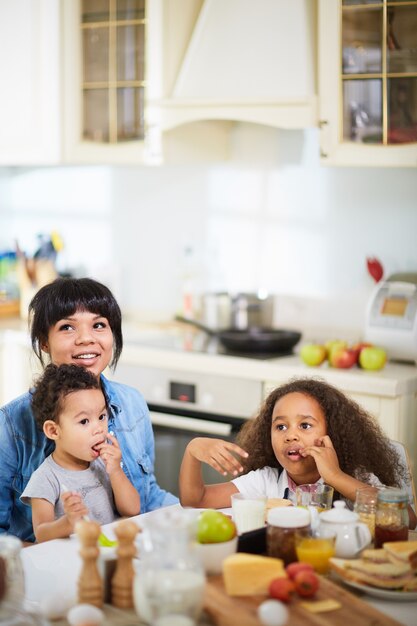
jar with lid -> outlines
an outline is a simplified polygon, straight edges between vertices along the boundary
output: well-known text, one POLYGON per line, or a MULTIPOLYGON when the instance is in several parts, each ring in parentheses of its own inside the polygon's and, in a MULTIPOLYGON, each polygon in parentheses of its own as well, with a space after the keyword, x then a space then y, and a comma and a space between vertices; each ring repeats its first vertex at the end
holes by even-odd
POLYGON ((278 507, 270 510, 267 517, 267 552, 268 556, 282 559, 286 565, 297 560, 295 545, 295 537, 303 534, 307 537, 310 531, 310 514, 308 510, 295 507, 278 507))
POLYGON ((385 488, 378 491, 376 512, 375 519, 375 548, 381 548, 385 542, 400 541, 408 541, 408 527, 409 523, 408 506, 408 495, 406 490, 397 488, 385 488))

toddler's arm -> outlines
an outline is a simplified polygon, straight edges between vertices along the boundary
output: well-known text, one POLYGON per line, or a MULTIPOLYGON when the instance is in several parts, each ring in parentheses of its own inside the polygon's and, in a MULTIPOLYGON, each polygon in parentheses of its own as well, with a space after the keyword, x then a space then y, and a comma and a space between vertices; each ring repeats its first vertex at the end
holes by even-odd
POLYGON ((139 494, 125 474, 120 465, 122 456, 119 444, 115 436, 108 432, 107 437, 111 442, 111 444, 104 442, 100 448, 100 456, 105 464, 106 470, 109 476, 113 492, 115 503, 118 513, 122 516, 132 516, 140 514, 140 498, 139 494))
POLYGON ((54 506, 46 500, 41 498, 31 498, 32 516, 32 520, 35 536, 38 543, 53 539, 69 537, 74 531, 76 523, 89 513, 80 495, 75 492, 66 492, 61 495, 64 507, 64 515, 58 519, 55 519, 55 515, 54 506))
POLYGON ((182 506, 189 506, 211 508, 221 508, 230 507, 230 495, 238 491, 234 484, 230 482, 212 485, 205 485, 202 476, 202 462, 206 463, 224 476, 230 475, 236 476, 244 470, 238 457, 245 458, 249 455, 236 444, 219 439, 197 437, 192 440, 186 448, 180 470, 179 480, 180 498, 182 506))

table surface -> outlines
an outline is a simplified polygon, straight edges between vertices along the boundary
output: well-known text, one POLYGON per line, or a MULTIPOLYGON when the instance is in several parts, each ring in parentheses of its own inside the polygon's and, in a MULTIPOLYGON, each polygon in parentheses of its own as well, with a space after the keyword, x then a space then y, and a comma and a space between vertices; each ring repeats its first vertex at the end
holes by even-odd
MULTIPOLYGON (((74 538, 50 541, 25 548, 22 552, 22 560, 25 572, 26 596, 29 603, 39 601, 39 593, 46 588, 55 585, 57 594, 62 593, 62 589, 67 588, 70 579, 74 587, 80 565, 80 558, 78 554, 78 540, 74 538), (62 579, 62 575, 65 570, 66 580, 62 579)), ((352 589, 347 589, 383 613, 392 617, 405 626, 416 626, 417 601, 399 602, 376 598, 352 589)), ((142 623, 134 611, 121 610, 106 604, 104 608, 105 618, 102 626, 137 626, 142 623)), ((140 526, 145 519, 151 519, 156 511, 130 518, 140 526)), ((108 537, 113 538, 114 534, 113 530, 115 523, 103 526, 103 531, 108 537)), ((68 626, 68 621, 64 618, 52 622, 56 626, 68 626)), ((203 615, 199 623, 203 626, 210 624, 207 616, 203 615)), ((410 539, 417 540, 417 531, 410 531, 410 539)))

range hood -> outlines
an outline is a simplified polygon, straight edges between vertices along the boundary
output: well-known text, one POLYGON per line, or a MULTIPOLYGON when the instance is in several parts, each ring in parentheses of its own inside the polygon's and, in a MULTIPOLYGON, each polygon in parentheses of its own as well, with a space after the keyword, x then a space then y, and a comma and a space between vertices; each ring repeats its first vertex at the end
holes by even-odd
POLYGON ((162 131, 187 123, 208 120, 246 121, 282 128, 301 128, 317 126, 316 51, 316 0, 200 0, 175 0, 177 13, 181 13, 181 3, 189 7, 194 3, 194 22, 189 18, 189 33, 185 33, 186 28, 182 26, 184 40, 180 45, 176 36, 176 50, 172 46, 169 53, 164 47, 175 39, 173 34, 175 17, 171 0, 162 0, 165 9, 171 4, 171 16, 164 15, 160 41, 163 51, 161 58, 162 73, 166 70, 166 63, 171 63, 171 78, 166 77, 158 84, 150 85, 148 107, 151 123, 156 123, 162 131), (179 58, 174 72, 172 68, 173 49, 179 58))

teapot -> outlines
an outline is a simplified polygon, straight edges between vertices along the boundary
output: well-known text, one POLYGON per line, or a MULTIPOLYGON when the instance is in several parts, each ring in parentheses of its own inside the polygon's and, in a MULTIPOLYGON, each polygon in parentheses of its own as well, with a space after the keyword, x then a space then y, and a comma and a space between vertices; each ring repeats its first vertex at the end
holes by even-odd
POLYGON ((335 501, 332 509, 318 514, 320 526, 325 532, 334 532, 336 535, 335 552, 335 556, 341 558, 355 558, 361 550, 371 543, 372 539, 370 531, 367 525, 359 521, 358 514, 346 508, 346 503, 342 500, 335 501))

